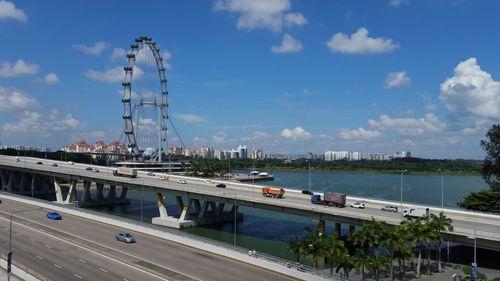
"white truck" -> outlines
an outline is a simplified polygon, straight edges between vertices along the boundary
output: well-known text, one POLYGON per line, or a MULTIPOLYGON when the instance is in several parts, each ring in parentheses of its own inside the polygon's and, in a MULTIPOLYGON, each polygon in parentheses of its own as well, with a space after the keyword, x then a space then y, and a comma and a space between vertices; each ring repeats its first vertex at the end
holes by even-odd
POLYGON ((134 178, 137 177, 137 170, 131 168, 123 167, 118 167, 118 168, 113 170, 113 175, 117 176, 130 177, 134 178))
POLYGON ((413 217, 417 217, 424 218, 429 216, 429 208, 419 207, 408 207, 410 208, 403 209, 403 216, 405 217, 409 216, 413 217))

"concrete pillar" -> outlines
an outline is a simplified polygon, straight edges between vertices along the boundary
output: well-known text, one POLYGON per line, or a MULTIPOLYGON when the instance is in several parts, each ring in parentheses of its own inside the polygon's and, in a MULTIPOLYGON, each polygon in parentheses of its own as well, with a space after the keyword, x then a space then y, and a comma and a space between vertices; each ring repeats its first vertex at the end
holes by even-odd
POLYGON ((325 223, 326 225, 325 220, 320 219, 318 222, 318 227, 317 229, 320 234, 321 232, 321 235, 324 235, 325 233, 326 228, 325 223))
POLYGON ((199 213, 201 209, 201 207, 199 199, 194 199, 193 204, 194 202, 194 209, 197 210, 195 211, 199 213))
POLYGON ((341 223, 336 222, 335 225, 335 231, 337 234, 339 238, 341 235, 341 223))
POLYGON ((34 194, 35 189, 36 185, 35 187, 36 179, 36 174, 32 174, 31 185, 31 190, 32 194, 34 194))
POLYGON ((91 183, 90 181, 85 181, 83 182, 84 188, 84 192, 82 200, 84 202, 90 201, 92 200, 90 191, 91 183))
POLYGON ((53 177, 52 180, 54 184, 55 193, 56 197, 56 202, 58 203, 62 203, 64 202, 61 188, 57 181, 55 177, 53 177))
POLYGON ((178 207, 181 212, 183 211, 184 207, 183 201, 181 196, 176 196, 176 202, 178 207))
POLYGON ((192 210, 194 202, 194 199, 190 198, 188 202, 188 205, 183 207, 182 212, 180 216, 180 221, 185 221, 183 220, 189 219, 190 213, 191 209, 192 210))
POLYGON ((15 171, 10 171, 7 185, 7 190, 8 192, 12 192, 13 191, 13 187, 15 180, 17 176, 17 173, 13 172, 15 171))
POLYGON ((240 206, 234 205, 233 205, 230 211, 230 214, 233 215, 238 211, 238 207, 240 206))
POLYGON ((68 193, 65 200, 64 199, 64 203, 68 204, 72 202, 73 200, 73 194, 76 188, 77 180, 72 180, 69 188, 68 193))
POLYGON ((126 187, 122 186, 122 190, 120 195, 120 199, 123 200, 127 199, 126 198, 127 193, 128 189, 128 187, 126 187))
POLYGON ((108 200, 112 200, 112 201, 116 200, 116 186, 114 185, 110 185, 110 187, 107 197, 108 200))
POLYGON ((198 214, 198 218, 202 218, 204 217, 207 210, 211 202, 205 201, 204 201, 202 206, 198 214))
POLYGON ((7 174, 6 170, 0 169, 0 180, 1 184, 0 186, 0 190, 3 191, 7 189, 7 174))
POLYGON ((349 233, 351 233, 355 231, 355 225, 349 225, 349 233))
POLYGON ((215 216, 218 216, 222 214, 223 212, 224 206, 225 208, 225 203, 222 203, 222 202, 218 204, 217 207, 216 211, 215 212, 215 216))
POLYGON ((104 184, 100 183, 96 183, 96 195, 95 197, 96 201, 102 201, 104 198, 103 192, 104 184))
POLYGON ((161 192, 156 192, 157 197, 158 201, 157 204, 159 211, 160 217, 158 218, 163 219, 167 219, 168 215, 167 208, 166 210, 165 203, 165 199, 161 192))
POLYGON ((29 174, 24 172, 21 175, 21 179, 19 185, 19 190, 21 193, 25 193, 23 192, 28 191, 27 185, 28 179, 29 174))
POLYGON ((211 201, 209 202, 210 210, 214 213, 215 213, 217 208, 217 206, 216 202, 211 201))

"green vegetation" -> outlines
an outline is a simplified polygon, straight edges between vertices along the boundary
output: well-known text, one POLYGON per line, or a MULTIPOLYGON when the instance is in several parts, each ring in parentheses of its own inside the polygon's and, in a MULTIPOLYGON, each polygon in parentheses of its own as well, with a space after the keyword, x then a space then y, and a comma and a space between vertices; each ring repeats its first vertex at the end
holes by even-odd
MULTIPOLYGON (((304 260, 310 260, 315 268, 324 267, 329 267, 331 273, 335 267, 337 274, 342 270, 344 276, 348 277, 352 269, 361 273, 361 279, 365 280, 367 272, 378 281, 383 271, 389 272, 390 280, 395 278, 394 270, 397 269, 400 279, 408 278, 407 271, 409 269, 415 272, 417 277, 421 276, 422 258, 422 252, 426 251, 427 260, 426 271, 430 276, 432 268, 430 262, 430 246, 441 246, 444 231, 453 231, 452 220, 441 213, 437 216, 432 213, 430 217, 422 218, 407 217, 399 226, 393 226, 381 221, 373 220, 364 224, 361 231, 352 231, 349 236, 340 238, 336 233, 323 236, 319 230, 304 229, 306 233, 302 238, 295 234, 289 242, 288 250, 297 256, 297 261, 304 260), (416 268, 408 268, 407 262, 417 258, 416 268), (394 266, 395 259, 398 266, 394 266)), ((439 250, 438 257, 438 271, 442 271, 440 254, 439 250)))
POLYGON ((44 158, 53 160, 68 161, 72 161, 76 163, 86 163, 91 164, 105 165, 107 161, 100 159, 93 159, 90 155, 79 153, 67 153, 63 151, 49 152, 41 152, 30 150, 17 150, 8 148, 10 149, 0 149, 0 154, 12 156, 34 157, 39 158, 44 158))
POLYGON ((490 186, 490 190, 485 190, 477 192, 473 192, 462 201, 458 203, 458 206, 464 208, 474 210, 489 212, 500 213, 500 125, 494 124, 490 130, 486 133, 487 140, 481 140, 481 145, 483 149, 487 154, 484 160, 480 171, 482 176, 486 183, 490 186))

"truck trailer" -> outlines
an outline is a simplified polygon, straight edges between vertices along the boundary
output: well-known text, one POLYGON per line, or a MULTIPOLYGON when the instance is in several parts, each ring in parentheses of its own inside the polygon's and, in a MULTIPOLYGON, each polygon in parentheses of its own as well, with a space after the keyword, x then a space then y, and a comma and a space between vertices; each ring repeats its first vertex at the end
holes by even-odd
POLYGON ((118 168, 113 170, 113 175, 118 176, 129 177, 133 178, 137 177, 137 170, 131 168, 123 167, 118 167, 118 168))
POLYGON ((345 207, 346 199, 346 194, 341 193, 325 192, 323 196, 323 200, 321 197, 321 194, 313 194, 311 197, 311 203, 316 204, 333 206, 338 207, 345 207))
POLYGON ((429 216, 429 208, 419 207, 410 207, 408 208, 403 210, 403 216, 405 217, 409 216, 413 217, 417 217, 424 218, 429 216))
POLYGON ((285 191, 283 188, 281 188, 265 186, 265 187, 262 188, 262 195, 265 197, 279 198, 283 198, 285 191))

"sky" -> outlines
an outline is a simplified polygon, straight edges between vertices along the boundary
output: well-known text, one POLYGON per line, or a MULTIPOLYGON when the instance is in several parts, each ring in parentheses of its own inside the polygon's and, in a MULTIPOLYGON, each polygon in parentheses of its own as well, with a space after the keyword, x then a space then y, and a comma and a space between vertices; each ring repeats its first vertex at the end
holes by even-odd
POLYGON ((166 70, 168 94, 168 113, 179 134, 174 134, 169 123, 169 145, 180 145, 179 136, 188 147, 210 145, 217 149, 230 149, 242 144, 250 148, 263 148, 265 153, 303 154, 310 152, 321 154, 328 150, 393 154, 398 151, 410 151, 415 158, 482 159, 484 155, 480 143, 488 129, 500 120, 500 34, 499 1, 450 0, 310 1, 282 0, 144 1, 139 5, 134 1, 62 1, 0 0, 0 142, 5 145, 13 144, 47 146, 55 149, 82 139, 93 142, 101 138, 108 142, 119 138, 124 128, 121 94, 126 54, 137 36, 151 36, 161 50, 166 70))

